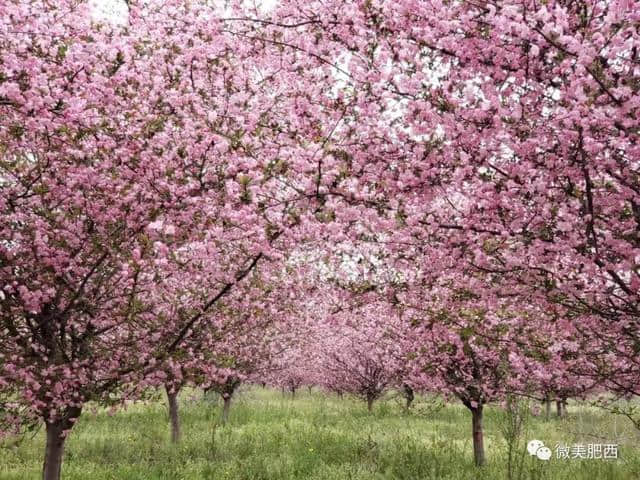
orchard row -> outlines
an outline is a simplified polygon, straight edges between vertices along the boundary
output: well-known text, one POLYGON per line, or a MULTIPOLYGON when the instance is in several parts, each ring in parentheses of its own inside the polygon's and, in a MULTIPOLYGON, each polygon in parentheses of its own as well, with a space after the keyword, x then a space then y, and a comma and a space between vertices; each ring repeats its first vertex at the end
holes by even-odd
MULTIPOLYGON (((150 388, 166 388, 171 403, 186 384, 217 390, 227 399, 242 380, 294 385, 303 382, 360 395, 371 405, 386 387, 434 391, 459 399, 472 413, 475 462, 483 465, 482 407, 514 394, 562 402, 573 396, 609 401, 640 394, 640 143, 640 11, 633 0, 500 0, 493 2, 394 0, 283 0, 269 8, 238 0, 217 8, 212 2, 160 0, 122 2, 122 15, 98 16, 88 1, 0 0, 0 433, 10 437, 44 422, 47 433, 43 480, 59 480, 65 439, 88 402, 114 406, 143 397, 150 388)), ((631 406, 624 413, 640 423, 631 406)))

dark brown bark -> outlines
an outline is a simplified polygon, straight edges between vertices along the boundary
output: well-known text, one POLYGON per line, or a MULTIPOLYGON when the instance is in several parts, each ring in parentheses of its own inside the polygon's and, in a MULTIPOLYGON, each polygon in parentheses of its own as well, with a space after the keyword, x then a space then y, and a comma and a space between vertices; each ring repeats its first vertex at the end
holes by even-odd
POLYGON ((179 443, 181 436, 181 430, 179 414, 178 390, 174 390, 169 388, 166 388, 167 397, 168 401, 169 417, 171 430, 171 443, 179 443))
POLYGON ((68 410, 63 418, 52 421, 45 421, 46 437, 45 455, 43 467, 43 480, 60 480, 64 449, 66 437, 64 436, 64 432, 71 429, 75 420, 80 416, 81 410, 80 408, 75 407, 68 410))
POLYGON ((476 466, 482 466, 486 464, 486 460, 483 441, 483 407, 481 404, 477 407, 470 409, 472 413, 472 436, 473 440, 474 462, 476 466))
POLYGON ((374 397, 370 395, 368 395, 366 399, 367 403, 367 408, 369 412, 371 412, 373 407, 374 397))
POLYGON ((55 423, 46 423, 46 438, 45 457, 43 469, 43 480, 58 480, 60 479, 65 439, 62 435, 63 427, 57 422, 55 423))
POLYGON ((223 425, 227 423, 229 418, 230 408, 231 406, 232 396, 228 395, 229 396, 225 395, 224 397, 223 395, 223 408, 222 413, 221 422, 223 425))
POLYGON ((403 388, 404 390, 404 394, 406 401, 406 409, 409 410, 415 397, 413 389, 408 385, 405 384, 403 388))
POLYGON ((560 418, 564 416, 564 411, 562 400, 556 400, 556 413, 558 418, 560 418))

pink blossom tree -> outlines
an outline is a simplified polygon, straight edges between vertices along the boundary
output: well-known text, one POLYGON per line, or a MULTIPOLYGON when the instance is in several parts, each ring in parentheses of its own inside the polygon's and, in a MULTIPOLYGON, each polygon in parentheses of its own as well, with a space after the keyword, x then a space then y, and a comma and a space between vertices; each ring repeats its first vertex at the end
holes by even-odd
MULTIPOLYGON (((273 73, 280 70, 281 51, 274 46, 252 41, 238 42, 239 34, 223 29, 222 15, 211 7, 180 2, 131 3, 125 25, 96 24, 86 2, 1 3, 2 63, 0 70, 0 187, 0 302, 2 326, 0 388, 6 410, 1 418, 11 432, 27 421, 44 421, 47 431, 43 479, 59 479, 65 438, 87 401, 110 402, 114 393, 131 398, 156 382, 157 364, 169 360, 205 322, 206 314, 249 275, 263 257, 280 254, 272 248, 276 240, 285 243, 284 229, 298 222, 306 204, 303 177, 312 156, 301 150, 299 138, 318 131, 304 117, 298 121, 292 105, 297 100, 291 83, 276 85, 273 73), (162 277, 183 277, 196 271, 205 276, 212 290, 190 300, 187 308, 170 317, 152 294, 162 277), (290 93, 285 106, 279 100, 284 89, 290 93), (286 166, 291 157, 297 161, 295 168, 286 166)), ((286 64, 295 72, 296 59, 286 64)))
MULTIPOLYGON (((280 12, 282 19, 305 18, 305 29, 326 40, 316 47, 310 41, 303 45, 318 55, 330 51, 330 58, 340 58, 345 96, 359 107, 358 132, 362 141, 336 154, 334 159, 352 174, 327 187, 328 193, 350 205, 335 216, 370 221, 369 236, 396 248, 401 258, 410 244, 428 254, 424 269, 436 276, 443 267, 492 275, 482 299, 497 299, 512 294, 513 285, 520 285, 522 307, 535 298, 541 311, 558 312, 568 318, 586 340, 596 338, 581 375, 608 383, 608 388, 623 395, 636 394, 638 382, 638 246, 637 183, 639 83, 637 14, 628 0, 539 3, 517 0, 494 3, 423 3, 411 0, 396 2, 286 2, 280 12), (456 260, 458 268, 447 263, 447 256, 456 260)), ((537 320, 543 327, 556 313, 537 320)))
POLYGON ((354 395, 364 400, 369 411, 373 409, 373 404, 389 389, 397 385, 399 380, 398 376, 403 353, 399 343, 395 341, 389 325, 381 326, 380 319, 373 320, 363 312, 357 312, 363 315, 363 328, 332 324, 332 331, 323 336, 323 343, 318 346, 323 383, 329 390, 354 395))

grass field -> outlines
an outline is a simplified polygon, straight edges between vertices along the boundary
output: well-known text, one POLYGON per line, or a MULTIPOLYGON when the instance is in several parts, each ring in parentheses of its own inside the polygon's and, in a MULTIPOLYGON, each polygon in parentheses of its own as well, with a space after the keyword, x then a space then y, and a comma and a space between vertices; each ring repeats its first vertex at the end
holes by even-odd
MULTIPOLYGON (((473 466, 469 414, 461 405, 449 404, 438 411, 422 400, 408 413, 404 412, 399 400, 392 397, 375 405, 373 413, 367 413, 364 403, 315 392, 300 392, 295 399, 282 397, 281 392, 251 388, 240 392, 233 406, 229 423, 225 426, 217 425, 221 406, 215 402, 203 400, 201 394, 189 393, 182 396, 183 441, 177 446, 170 445, 166 409, 162 401, 134 405, 111 416, 104 412, 84 414, 68 440, 63 469, 64 480, 174 480, 219 479, 242 480, 281 479, 355 479, 452 480, 507 479, 507 448, 501 432, 506 413, 498 407, 488 407, 485 414, 485 444, 489 464, 480 470, 473 466)), ((549 462, 525 455, 521 475, 513 479, 584 480, 615 480, 640 479, 640 433, 626 420, 589 407, 570 404, 568 418, 547 420, 532 416, 523 441, 536 438, 552 448, 558 443, 619 443, 618 460, 557 459, 555 453, 549 462)), ((16 446, 0 448, 0 480, 35 480, 40 478, 43 431, 16 446)))

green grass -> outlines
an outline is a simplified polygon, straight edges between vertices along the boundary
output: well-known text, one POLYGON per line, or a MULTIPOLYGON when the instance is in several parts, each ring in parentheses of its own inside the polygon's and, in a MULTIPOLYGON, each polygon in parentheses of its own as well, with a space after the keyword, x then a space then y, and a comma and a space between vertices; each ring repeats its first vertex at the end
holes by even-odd
MULTIPOLYGON (((398 401, 392 398, 378 403, 370 415, 362 402, 316 392, 300 394, 293 400, 271 390, 247 389, 240 394, 232 408, 230 423, 225 426, 216 426, 221 405, 202 400, 199 394, 185 394, 181 399, 183 440, 177 448, 169 443, 166 409, 161 401, 134 405, 112 416, 103 411, 84 414, 69 438, 63 468, 63 480, 170 480, 225 479, 239 480, 284 479, 334 480, 347 479, 457 480, 506 479, 506 445, 499 430, 506 414, 498 407, 488 407, 485 414, 485 444, 489 464, 480 470, 473 466, 469 413, 461 405, 451 404, 429 414, 417 404, 415 412, 405 414, 398 401)), ((538 438, 553 450, 556 443, 619 443, 619 460, 560 460, 553 457, 548 463, 526 455, 522 480, 611 480, 640 479, 640 433, 626 420, 586 406, 570 405, 568 418, 560 420, 531 417, 526 439, 538 438)), ((16 446, 0 448, 0 480, 35 480, 40 478, 43 431, 16 446)))

